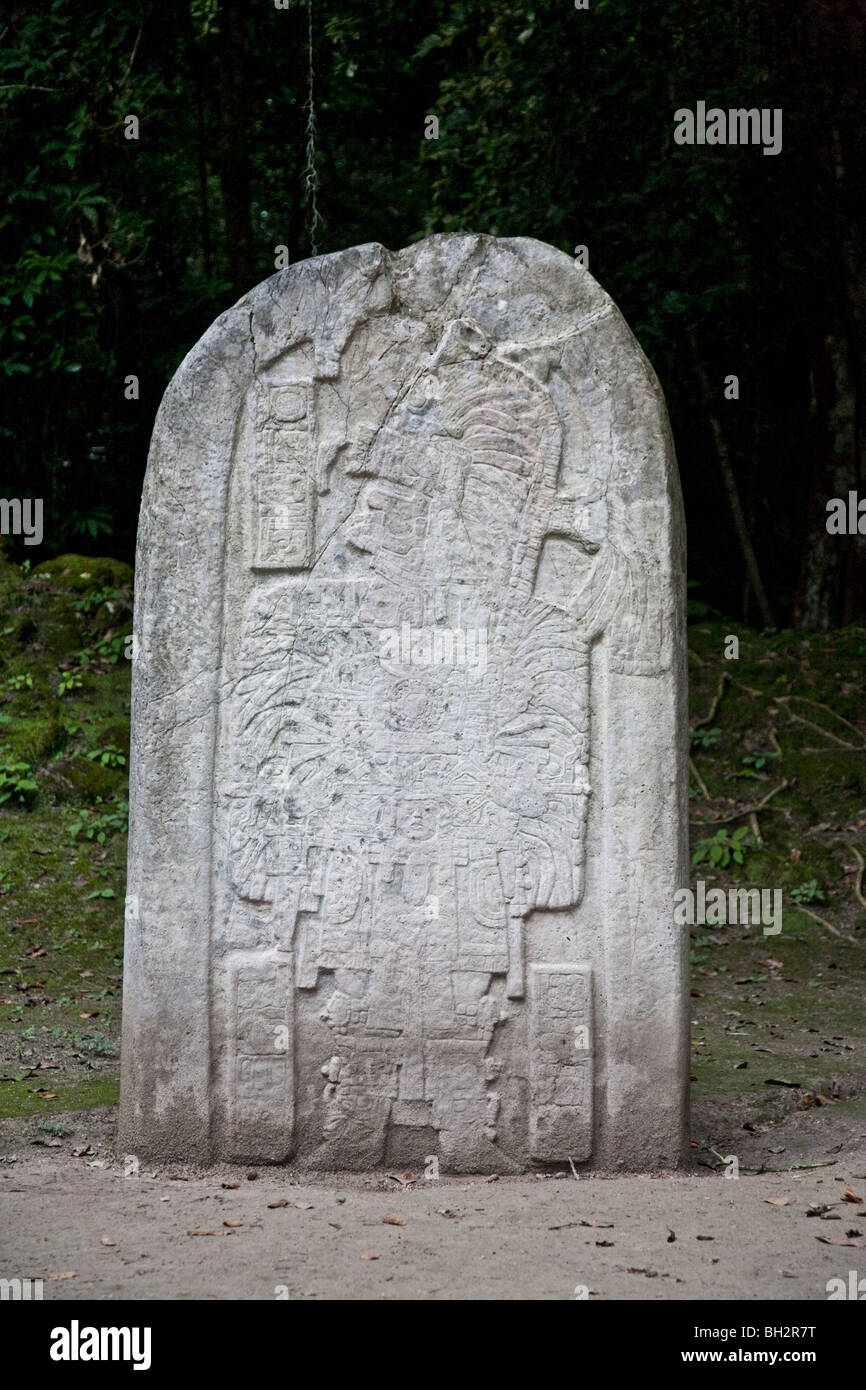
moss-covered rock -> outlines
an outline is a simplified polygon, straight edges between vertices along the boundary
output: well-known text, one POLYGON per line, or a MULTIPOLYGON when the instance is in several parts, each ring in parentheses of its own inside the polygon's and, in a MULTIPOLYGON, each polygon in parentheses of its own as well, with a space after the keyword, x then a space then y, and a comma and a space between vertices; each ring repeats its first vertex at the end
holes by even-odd
POLYGON ((16 718, 10 716, 5 707, 0 713, 0 748, 7 749, 14 760, 22 760, 34 766, 46 759, 58 746, 63 736, 63 721, 56 707, 55 701, 47 708, 35 710, 16 718))
POLYGON ((85 557, 75 554, 65 554, 43 562, 31 571, 31 578, 49 579, 54 587, 66 589, 81 593, 107 588, 120 589, 133 584, 133 570, 128 564, 110 557, 85 557))
POLYGON ((105 725, 101 731, 97 746, 103 748, 113 746, 120 749, 124 756, 128 754, 131 730, 129 718, 105 725))
POLYGON ((78 755, 70 755, 56 760, 41 769, 38 775, 39 786, 49 792, 53 800, 81 804, 92 804, 98 796, 105 798, 117 792, 124 783, 127 773, 125 768, 118 770, 103 766, 99 761, 78 755))

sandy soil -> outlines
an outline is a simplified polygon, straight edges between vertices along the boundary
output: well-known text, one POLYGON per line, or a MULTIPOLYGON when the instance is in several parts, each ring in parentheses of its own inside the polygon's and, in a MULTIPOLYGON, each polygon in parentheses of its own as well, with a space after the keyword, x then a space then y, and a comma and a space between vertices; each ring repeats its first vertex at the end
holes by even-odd
POLYGON ((726 1179, 712 1156, 697 1154, 693 1174, 574 1178, 569 1174, 490 1179, 482 1175, 428 1181, 383 1173, 311 1176, 284 1169, 218 1167, 204 1171, 181 1165, 125 1176, 123 1159, 113 1152, 115 1109, 108 1107, 56 1117, 68 1130, 58 1142, 27 1119, 0 1123, 0 1277, 43 1277, 45 1299, 545 1299, 826 1299, 829 1278, 866 1275, 866 1205, 843 1200, 845 1188, 866 1199, 866 1136, 862 1118, 820 1110, 794 1115, 767 1134, 742 1134, 739 1179, 726 1179), (754 1175, 742 1170, 763 1162, 788 1170, 754 1175), (806 1216, 811 1202, 829 1208, 823 1215, 806 1216), (825 1166, 794 1170, 807 1161, 825 1166))

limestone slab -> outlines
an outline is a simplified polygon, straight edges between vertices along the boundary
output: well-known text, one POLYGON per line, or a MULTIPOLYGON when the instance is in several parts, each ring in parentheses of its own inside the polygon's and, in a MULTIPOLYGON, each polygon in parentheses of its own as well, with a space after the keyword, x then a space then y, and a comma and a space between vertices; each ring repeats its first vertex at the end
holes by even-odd
POLYGON ((443 234, 393 254, 375 243, 301 263, 272 277, 220 317, 180 366, 159 410, 145 482, 138 539, 121 1113, 122 1147, 143 1157, 302 1163, 331 1169, 438 1163, 442 1171, 516 1172, 540 1162, 638 1170, 676 1165, 686 1142, 687 934, 673 923, 673 891, 687 882, 683 519, 674 455, 660 386, 616 307, 584 268, 537 240, 443 234))

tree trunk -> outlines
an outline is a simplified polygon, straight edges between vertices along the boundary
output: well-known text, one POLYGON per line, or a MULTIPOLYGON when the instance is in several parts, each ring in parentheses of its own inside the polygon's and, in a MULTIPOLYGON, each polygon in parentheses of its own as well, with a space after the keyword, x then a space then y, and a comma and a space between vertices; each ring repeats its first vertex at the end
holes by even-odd
POLYGON ((827 337, 813 358, 812 369, 814 433, 811 451, 813 459, 812 482, 807 508, 807 533, 793 618, 795 627, 824 631, 840 622, 852 622, 856 611, 856 595, 853 591, 857 539, 826 532, 827 503, 831 498, 842 497, 847 507, 849 491, 858 489, 856 410, 856 388, 851 377, 849 339, 845 332, 827 337))

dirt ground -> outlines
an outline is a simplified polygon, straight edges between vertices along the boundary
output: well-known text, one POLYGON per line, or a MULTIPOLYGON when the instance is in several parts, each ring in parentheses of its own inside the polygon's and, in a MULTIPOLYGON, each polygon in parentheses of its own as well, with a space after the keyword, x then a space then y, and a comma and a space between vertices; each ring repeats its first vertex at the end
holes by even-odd
POLYGON ((306 1175, 286 1169, 141 1167, 138 1176, 126 1176, 123 1157, 114 1153, 115 1108, 103 1107, 56 1116, 63 1138, 50 1138, 32 1117, 0 1122, 0 1277, 42 1277, 45 1299, 234 1299, 407 1300, 716 1299, 827 1300, 827 1280, 866 1274, 866 1206, 843 1195, 866 1197, 866 1122, 859 1106, 795 1111, 766 1133, 742 1132, 738 1142, 739 1178, 727 1178, 717 1158, 696 1149, 693 1173, 574 1179, 570 1172, 516 1178, 454 1177, 426 1182, 422 1174, 306 1175), (782 1171, 753 1173, 762 1164, 782 1171))
POLYGON ((866 1012, 866 736, 863 629, 824 634, 740 632, 739 658, 723 659, 728 623, 703 619, 689 628, 692 880, 711 888, 772 888, 785 896, 781 931, 743 923, 695 924, 690 930, 692 1169, 676 1176, 476 1178, 408 1181, 385 1173, 345 1176, 262 1169, 252 1181, 245 1171, 162 1169, 127 1178, 115 1145, 125 880, 129 663, 121 658, 130 623, 131 571, 112 560, 65 556, 27 576, 0 558, 0 745, 8 762, 29 771, 0 811, 0 1278, 43 1277, 45 1298, 573 1299, 576 1286, 590 1299, 825 1299, 827 1279, 864 1273, 865 1204, 842 1199, 846 1188, 866 1199, 866 1012))

